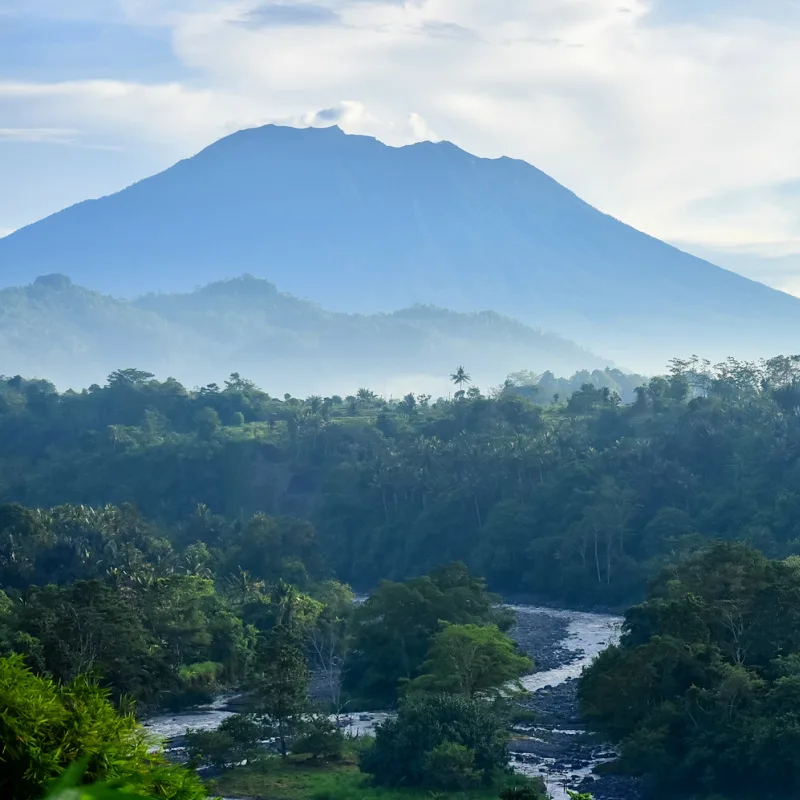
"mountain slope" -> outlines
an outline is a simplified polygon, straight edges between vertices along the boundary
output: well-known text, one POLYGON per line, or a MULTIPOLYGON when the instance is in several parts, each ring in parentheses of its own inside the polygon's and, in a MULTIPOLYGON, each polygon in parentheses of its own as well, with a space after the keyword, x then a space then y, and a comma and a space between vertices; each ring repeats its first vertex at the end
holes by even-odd
POLYGON ((389 314, 355 315, 328 312, 309 302, 281 293, 270 282, 248 276, 210 285, 187 294, 150 294, 128 302, 77 286, 64 276, 46 275, 27 287, 0 290, 0 374, 47 377, 62 387, 79 387, 102 382, 112 370, 133 366, 175 377, 191 386, 220 381, 236 370, 272 392, 306 394, 353 392, 362 385, 386 394, 414 391, 448 392, 448 375, 462 362, 481 385, 498 384, 511 372, 522 367, 568 374, 582 368, 602 368, 610 363, 568 341, 493 313, 460 314, 432 307, 417 307, 389 314))
POLYGON ((340 311, 377 312, 424 302, 461 311, 493 310, 586 341, 630 366, 660 365, 671 356, 696 351, 711 357, 768 355, 790 348, 800 333, 800 300, 716 267, 643 234, 594 209, 534 167, 515 159, 479 159, 448 143, 425 143, 394 149, 367 137, 346 135, 337 128, 297 129, 268 126, 234 133, 162 173, 103 199, 78 204, 0 240, 0 277, 6 285, 24 283, 45 272, 59 271, 92 288, 130 296, 146 291, 180 291, 246 271, 275 280, 282 288, 340 311))

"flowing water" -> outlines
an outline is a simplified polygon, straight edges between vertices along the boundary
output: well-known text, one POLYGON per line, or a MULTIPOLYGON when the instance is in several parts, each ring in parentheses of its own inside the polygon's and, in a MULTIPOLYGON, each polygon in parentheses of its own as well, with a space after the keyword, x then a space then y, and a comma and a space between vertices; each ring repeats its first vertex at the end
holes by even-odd
MULTIPOLYGON (((567 637, 561 644, 574 655, 573 660, 564 665, 531 674, 522 679, 523 686, 531 693, 544 692, 580 676, 583 670, 605 648, 618 641, 622 619, 618 617, 592 613, 567 611, 521 605, 512 607, 517 614, 544 615, 564 619, 567 623, 567 637)), ((567 788, 575 790, 582 780, 592 776, 592 770, 599 764, 610 760, 608 747, 595 746, 589 749, 585 759, 581 758, 578 763, 571 763, 569 758, 535 754, 535 744, 532 752, 527 752, 512 765, 523 774, 542 777, 553 800, 568 800, 567 788)), ((532 726, 525 731, 533 743, 538 742, 545 746, 541 749, 546 753, 566 737, 567 741, 585 733, 581 730, 532 726)))
MULTIPOLYGON (((621 619, 613 616, 521 605, 511 606, 517 614, 551 616, 567 621, 567 639, 561 644, 574 655, 570 663, 526 676, 522 681, 525 688, 532 693, 544 691, 580 676, 581 672, 603 648, 618 640, 621 619)), ((189 728, 213 730, 234 713, 228 706, 233 696, 223 696, 206 706, 184 713, 166 714, 152 717, 144 722, 144 727, 158 739, 167 743, 183 735, 189 728)), ((514 768, 524 774, 539 775, 544 779, 553 800, 568 800, 566 788, 576 786, 580 779, 589 775, 593 766, 608 758, 595 757, 589 762, 573 768, 557 758, 532 756, 528 753, 524 760, 514 762, 514 768)), ((371 734, 378 725, 391 715, 385 713, 350 714, 340 718, 339 723, 348 736, 371 734)), ((547 736, 550 741, 560 736, 577 738, 583 731, 563 728, 538 728, 534 726, 527 730, 531 741, 537 741, 539 736, 547 736)))

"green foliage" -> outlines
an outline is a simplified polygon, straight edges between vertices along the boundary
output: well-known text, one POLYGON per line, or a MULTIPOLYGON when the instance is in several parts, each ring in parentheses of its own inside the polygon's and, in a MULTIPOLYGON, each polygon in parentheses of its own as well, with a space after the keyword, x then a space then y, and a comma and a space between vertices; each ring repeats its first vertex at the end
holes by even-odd
POLYGON ((185 744, 191 764, 207 764, 222 769, 245 761, 252 763, 264 754, 264 749, 261 745, 261 741, 268 737, 271 732, 263 722, 252 715, 236 714, 224 720, 216 730, 205 731, 199 730, 188 730, 185 735, 185 744))
POLYGON ((579 693, 584 713, 598 727, 622 742, 622 766, 645 774, 665 793, 676 789, 738 797, 759 793, 764 797, 780 797, 800 791, 800 760, 796 757, 800 724, 800 573, 794 560, 772 562, 756 551, 742 545, 721 543, 669 570, 653 583, 646 601, 627 612, 621 645, 603 652, 582 677, 579 693))
POLYGON ((280 624, 259 642, 258 657, 260 670, 257 693, 260 713, 269 719, 275 729, 281 754, 285 760, 288 753, 288 740, 301 726, 305 712, 309 709, 308 689, 309 685, 309 675, 306 657, 296 633, 290 628, 280 624))
POLYGON ((487 592, 483 581, 473 576, 463 564, 456 563, 436 570, 429 575, 400 583, 384 582, 355 613, 353 646, 345 666, 344 688, 362 701, 386 708, 397 700, 399 681, 414 679, 420 675, 432 639, 443 621, 460 625, 500 621, 494 606, 497 598, 487 592))
POLYGON ((538 782, 529 781, 516 783, 506 787, 499 793, 500 800, 547 800, 548 795, 544 787, 538 782))
POLYGON ((467 624, 463 625, 447 625, 432 638, 427 657, 421 668, 423 673, 408 685, 408 691, 444 692, 469 696, 479 696, 507 694, 512 687, 522 690, 518 679, 524 674, 533 670, 533 661, 517 652, 515 643, 495 626, 467 624))
MULTIPOLYGON (((222 688, 244 684, 253 672, 256 635, 285 622, 307 636, 324 606, 281 580, 283 571, 303 584, 322 572, 313 527, 307 522, 286 517, 272 518, 262 514, 232 524, 200 507, 184 522, 166 531, 144 519, 129 506, 95 509, 79 506, 62 506, 48 510, 30 510, 18 505, 0 506, 0 575, 10 594, 0 594, 0 652, 20 652, 36 671, 67 682, 82 674, 90 674, 111 689, 115 699, 128 694, 145 706, 161 705, 178 706, 206 699, 222 688), (239 569, 239 560, 249 565, 253 571, 239 569)), ((340 607, 346 591, 332 582, 319 590, 340 607)))
POLYGON ((529 396, 529 375, 486 397, 474 387, 456 400, 383 400, 366 388, 354 396, 275 399, 240 376, 192 392, 171 379, 160 382, 137 371, 116 371, 105 386, 62 395, 44 380, 0 379, 0 500, 56 509, 46 513, 9 506, 0 515, 0 583, 7 592, 34 584, 115 577, 122 585, 145 581, 167 564, 224 579, 246 569, 253 583, 274 584, 280 577, 306 591, 325 575, 324 556, 332 574, 363 587, 423 573, 446 561, 463 560, 504 593, 534 594, 576 605, 624 605, 640 599, 648 580, 714 538, 748 540, 773 557, 799 555, 797 475, 800 471, 800 358, 780 356, 758 364, 730 361, 713 368, 696 359, 672 362, 667 375, 640 381, 634 393, 611 370, 559 389, 561 400, 553 405, 544 375, 536 377, 540 393, 529 396), (119 504, 134 503, 155 526, 119 504), (65 502, 86 504, 57 510, 65 502), (205 543, 206 553, 188 548, 205 543))
POLYGON ((292 743, 292 753, 300 755, 308 755, 313 759, 338 759, 343 755, 345 743, 344 733, 326 716, 321 714, 315 714, 304 720, 300 726, 299 734, 292 743))
POLYGON ((427 755, 425 761, 425 784, 437 789, 463 791, 472 789, 481 785, 483 775, 475 768, 475 751, 465 746, 448 741, 444 741, 432 749, 427 755))
POLYGON ((149 795, 167 800, 205 800, 207 794, 196 776, 180 767, 170 765, 157 755, 150 753, 144 734, 131 715, 120 715, 108 701, 107 693, 83 678, 61 685, 35 675, 24 666, 21 657, 0 658, 0 739, 0 795, 18 800, 38 799, 51 781, 62 775, 71 764, 82 761, 86 766, 81 778, 86 784, 101 781, 140 796, 149 795))
POLYGON ((402 702, 396 719, 385 722, 377 729, 374 745, 361 754, 360 768, 371 775, 378 784, 390 786, 429 786, 434 789, 441 779, 470 781, 474 778, 483 785, 490 784, 496 773, 507 766, 506 736, 502 717, 487 703, 462 696, 442 694, 438 695, 411 695, 402 702), (445 770, 442 777, 431 775, 434 764, 445 770))

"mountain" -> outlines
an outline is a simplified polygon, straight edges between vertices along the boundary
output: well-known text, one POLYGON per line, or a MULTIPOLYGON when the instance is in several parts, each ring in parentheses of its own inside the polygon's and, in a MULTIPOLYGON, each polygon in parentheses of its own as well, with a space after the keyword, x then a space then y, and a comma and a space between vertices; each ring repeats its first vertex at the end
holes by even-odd
POLYGON ((366 386, 386 395, 418 391, 446 393, 452 389, 447 376, 462 363, 482 387, 500 384, 510 372, 523 368, 567 375, 579 369, 601 369, 610 363, 558 336, 542 332, 491 312, 463 314, 429 306, 418 306, 388 314, 364 315, 334 313, 277 290, 270 282, 250 276, 215 283, 186 294, 149 294, 133 300, 122 300, 77 286, 66 275, 44 275, 28 286, 0 290, 0 374, 51 378, 62 388, 102 384, 113 370, 134 366, 172 377, 192 386, 222 381, 236 370, 273 393, 316 394, 345 394, 366 386))
POLYGON ((58 272, 94 289, 131 297, 146 291, 179 291, 246 272, 273 280, 284 289, 338 311, 369 313, 391 311, 421 302, 465 312, 488 309, 583 341, 629 367, 650 370, 674 356, 697 352, 712 358, 765 356, 794 349, 800 338, 800 301, 673 248, 596 210, 533 166, 515 159, 480 159, 444 141, 393 148, 367 137, 347 135, 337 128, 303 129, 269 126, 236 132, 171 168, 111 196, 81 203, 0 239, 0 276, 4 285, 28 283, 40 274, 58 272))

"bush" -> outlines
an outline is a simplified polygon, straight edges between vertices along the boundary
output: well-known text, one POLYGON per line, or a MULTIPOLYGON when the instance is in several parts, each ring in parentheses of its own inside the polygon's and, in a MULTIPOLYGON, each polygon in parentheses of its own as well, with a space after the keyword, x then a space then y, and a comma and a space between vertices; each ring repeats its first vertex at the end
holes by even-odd
POLYGON ((206 764, 219 768, 224 768, 243 761, 252 762, 265 752, 265 748, 261 743, 270 733, 269 729, 259 721, 250 715, 237 714, 227 718, 215 731, 187 730, 185 737, 185 742, 190 761, 194 764, 206 764))
POLYGON ((183 666, 179 669, 179 675, 182 682, 187 686, 193 688, 204 688, 215 687, 218 683, 224 670, 223 665, 213 662, 202 662, 183 666))
POLYGON ((469 768, 474 770, 480 784, 490 784, 496 771, 507 767, 506 735, 503 720, 492 707, 481 701, 455 695, 411 695, 401 704, 397 719, 386 722, 377 729, 373 746, 360 754, 359 763, 361 770, 372 775, 376 783, 388 786, 431 786, 430 764, 438 759, 443 764, 449 758, 449 769, 456 770, 459 763, 464 766, 462 753, 451 748, 456 745, 471 753, 473 760, 469 768), (434 757, 433 752, 447 743, 451 749, 439 749, 434 757))
POLYGON ((427 754, 425 767, 427 776, 426 785, 448 791, 462 791, 472 789, 480 785, 482 777, 480 773, 475 767, 475 752, 464 746, 447 741, 437 746, 427 754))
POLYGON ((499 794, 500 800, 548 800, 549 796, 541 779, 536 779, 535 781, 521 782, 506 788, 499 794))
POLYGON ((338 729, 330 719, 323 715, 316 715, 304 724, 300 734, 292 746, 292 753, 297 754, 309 754, 312 758, 335 759, 341 758, 343 752, 345 740, 342 731, 338 729))
POLYGON ((41 797, 46 786, 77 761, 86 765, 80 780, 88 784, 102 781, 163 800, 205 800, 207 794, 197 776, 186 769, 168 764, 160 756, 150 753, 144 733, 132 715, 120 715, 108 700, 108 693, 82 677, 67 685, 59 685, 48 679, 35 675, 25 667, 22 657, 0 658, 0 749, 2 764, 0 771, 0 797, 28 800, 41 797))

